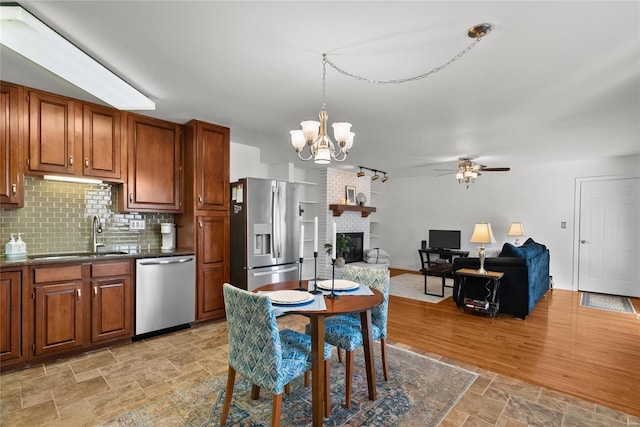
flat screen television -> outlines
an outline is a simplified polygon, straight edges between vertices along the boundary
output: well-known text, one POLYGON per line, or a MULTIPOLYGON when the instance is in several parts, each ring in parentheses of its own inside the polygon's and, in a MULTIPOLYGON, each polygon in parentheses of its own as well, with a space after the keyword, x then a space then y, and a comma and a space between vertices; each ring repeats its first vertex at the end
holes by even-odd
POLYGON ((461 234, 460 230, 429 230, 429 234, 428 243, 430 248, 439 249, 461 249, 461 234))

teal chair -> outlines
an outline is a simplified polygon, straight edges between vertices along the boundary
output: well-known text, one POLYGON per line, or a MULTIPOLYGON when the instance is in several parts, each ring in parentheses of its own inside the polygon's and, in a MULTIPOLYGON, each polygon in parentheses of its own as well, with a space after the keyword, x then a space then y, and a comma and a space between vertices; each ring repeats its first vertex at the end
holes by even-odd
MULTIPOLYGON (((389 282, 390 274, 388 270, 346 265, 343 272, 342 279, 350 280, 377 290, 383 294, 383 302, 371 310, 372 326, 372 339, 380 341, 384 380, 388 380, 388 372, 386 354, 387 322, 389 293, 389 282)), ((351 398, 353 362, 354 352, 358 347, 363 347, 361 324, 359 313, 352 313, 345 315, 338 315, 325 320, 325 342, 337 347, 340 361, 341 357, 340 349, 346 350, 345 405, 349 409, 351 398)), ((310 329, 307 325, 306 333, 310 335, 310 329)))
MULTIPOLYGON (((223 289, 227 321, 229 348, 229 368, 226 392, 220 424, 225 426, 229 414, 235 380, 236 371, 253 384, 251 398, 258 399, 260 387, 269 390, 273 395, 272 417, 271 426, 279 426, 282 406, 282 395, 290 381, 302 375, 311 368, 311 342, 309 336, 289 329, 279 331, 270 300, 267 296, 246 291, 225 283, 223 289)), ((331 348, 326 344, 324 349, 325 371, 325 417, 329 416, 330 409, 329 388, 331 348)))

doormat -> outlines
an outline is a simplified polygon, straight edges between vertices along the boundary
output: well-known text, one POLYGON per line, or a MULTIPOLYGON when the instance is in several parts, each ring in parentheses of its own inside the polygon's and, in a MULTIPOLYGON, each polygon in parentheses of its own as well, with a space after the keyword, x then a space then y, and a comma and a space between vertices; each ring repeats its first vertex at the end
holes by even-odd
POLYGON ((581 300, 580 305, 586 307, 629 313, 636 313, 628 297, 586 292, 581 292, 581 300))

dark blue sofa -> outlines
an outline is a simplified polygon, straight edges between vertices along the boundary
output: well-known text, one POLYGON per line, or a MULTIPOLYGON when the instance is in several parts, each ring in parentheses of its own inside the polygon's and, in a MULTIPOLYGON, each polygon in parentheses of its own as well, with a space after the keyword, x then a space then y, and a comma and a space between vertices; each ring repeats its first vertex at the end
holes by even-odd
MULTIPOLYGON (((499 256, 485 259, 484 268, 489 271, 505 272, 500 284, 500 303, 499 312, 510 314, 515 317, 524 319, 533 309, 536 304, 549 288, 549 272, 550 254, 545 245, 537 243, 530 238, 520 247, 505 243, 499 256)), ((462 268, 479 269, 479 258, 456 258, 453 263, 453 273, 462 268)), ((481 300, 485 299, 486 291, 483 286, 465 286, 467 297, 481 300)), ((454 283, 453 296, 458 295, 459 281, 458 276, 454 275, 454 283)))

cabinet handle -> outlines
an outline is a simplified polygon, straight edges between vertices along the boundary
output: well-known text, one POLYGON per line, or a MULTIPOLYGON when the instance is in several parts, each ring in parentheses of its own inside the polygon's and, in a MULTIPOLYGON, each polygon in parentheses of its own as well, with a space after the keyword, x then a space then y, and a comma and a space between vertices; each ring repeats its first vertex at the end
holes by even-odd
POLYGON ((88 168, 89 166, 89 159, 87 158, 85 158, 85 167, 88 168))
POLYGON ((70 166, 73 166, 74 163, 73 156, 69 156, 69 162, 70 166))
POLYGON ((129 194, 129 202, 132 203, 133 201, 133 197, 131 191, 129 194))
POLYGON ((77 289, 77 296, 78 300, 80 300, 82 295, 81 289, 77 289))
POLYGON ((200 204, 203 204, 203 199, 202 195, 199 195, 198 198, 200 204))
POLYGON ((199 222, 199 227, 202 228, 203 228, 203 222, 201 219, 199 222))
POLYGON ((13 183, 15 184, 12 184, 12 190, 13 196, 16 196, 17 192, 17 184, 13 183))
POLYGON ((97 286, 95 286, 93 287, 94 293, 94 299, 97 298, 98 293, 98 289, 97 286))

